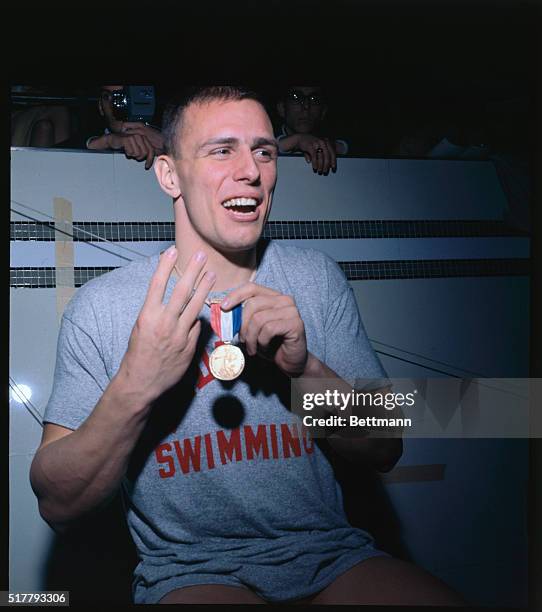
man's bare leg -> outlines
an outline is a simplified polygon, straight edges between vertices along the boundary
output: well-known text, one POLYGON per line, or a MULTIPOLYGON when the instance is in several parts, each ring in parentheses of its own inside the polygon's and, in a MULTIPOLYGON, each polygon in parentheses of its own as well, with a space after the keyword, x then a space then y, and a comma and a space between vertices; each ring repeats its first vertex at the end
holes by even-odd
POLYGON ((183 604, 265 604, 266 602, 248 589, 224 585, 204 584, 184 587, 170 592, 159 601, 160 604, 174 604, 178 603, 183 604))
POLYGON ((439 579, 415 565, 391 557, 373 557, 358 564, 340 576, 332 583, 312 598, 310 603, 319 605, 338 604, 437 605, 447 605, 464 606, 468 603, 455 591, 439 579))

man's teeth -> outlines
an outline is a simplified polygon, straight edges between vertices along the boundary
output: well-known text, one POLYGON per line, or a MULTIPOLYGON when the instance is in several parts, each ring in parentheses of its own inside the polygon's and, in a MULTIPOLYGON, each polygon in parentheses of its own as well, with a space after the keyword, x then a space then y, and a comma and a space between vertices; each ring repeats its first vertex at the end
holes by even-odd
POLYGON ((257 200, 252 198, 233 198, 228 200, 223 203, 223 206, 227 208, 236 207, 255 207, 257 204, 257 200))

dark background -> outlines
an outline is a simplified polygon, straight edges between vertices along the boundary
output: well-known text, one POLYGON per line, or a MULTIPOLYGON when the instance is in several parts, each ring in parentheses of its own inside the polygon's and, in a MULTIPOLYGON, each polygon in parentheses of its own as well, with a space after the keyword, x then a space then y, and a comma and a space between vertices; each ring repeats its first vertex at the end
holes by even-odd
POLYGON ((337 0, 325 6, 303 0, 289 3, 275 2, 191 3, 162 2, 156 6, 113 2, 105 5, 24 8, 32 17, 21 30, 10 30, 10 83, 38 85, 45 95, 77 97, 71 105, 80 129, 89 136, 95 133, 97 116, 93 100, 101 83, 155 84, 159 106, 181 85, 200 83, 249 83, 264 94, 276 125, 281 124, 274 111, 278 94, 287 83, 316 83, 325 86, 330 104, 328 131, 349 141, 353 156, 391 156, 402 137, 416 129, 445 122, 457 144, 484 143, 495 153, 510 153, 528 159, 536 145, 533 141, 537 116, 541 13, 539 3, 519 0, 465 2, 457 1, 419 2, 382 0, 371 2, 337 0))

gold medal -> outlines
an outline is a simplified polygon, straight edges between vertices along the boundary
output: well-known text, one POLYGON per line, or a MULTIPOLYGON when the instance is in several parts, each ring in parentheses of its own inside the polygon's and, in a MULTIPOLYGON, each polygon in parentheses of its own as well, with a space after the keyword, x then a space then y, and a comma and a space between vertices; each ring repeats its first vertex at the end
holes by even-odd
POLYGON ((209 364, 209 368, 213 376, 220 380, 232 380, 238 377, 242 373, 245 363, 245 359, 242 350, 237 346, 232 343, 241 328, 242 310, 241 304, 230 311, 222 311, 220 307, 221 300, 216 299, 211 301, 210 305, 211 311, 210 323, 213 330, 224 343, 214 349, 210 356, 209 364))
POLYGON ((222 344, 213 350, 210 356, 209 365, 211 372, 216 379, 223 380, 232 380, 238 377, 242 372, 244 368, 245 362, 244 356, 240 348, 231 344, 222 344))

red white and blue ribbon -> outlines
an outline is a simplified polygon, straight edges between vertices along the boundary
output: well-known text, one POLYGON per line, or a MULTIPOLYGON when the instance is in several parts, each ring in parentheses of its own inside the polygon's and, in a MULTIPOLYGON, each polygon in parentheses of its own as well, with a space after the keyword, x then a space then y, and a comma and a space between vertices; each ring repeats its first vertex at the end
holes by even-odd
POLYGON ((238 305, 233 309, 229 311, 222 311, 219 303, 213 302, 211 305, 211 327, 218 337, 224 342, 232 342, 234 338, 241 328, 242 318, 242 305, 238 305))

